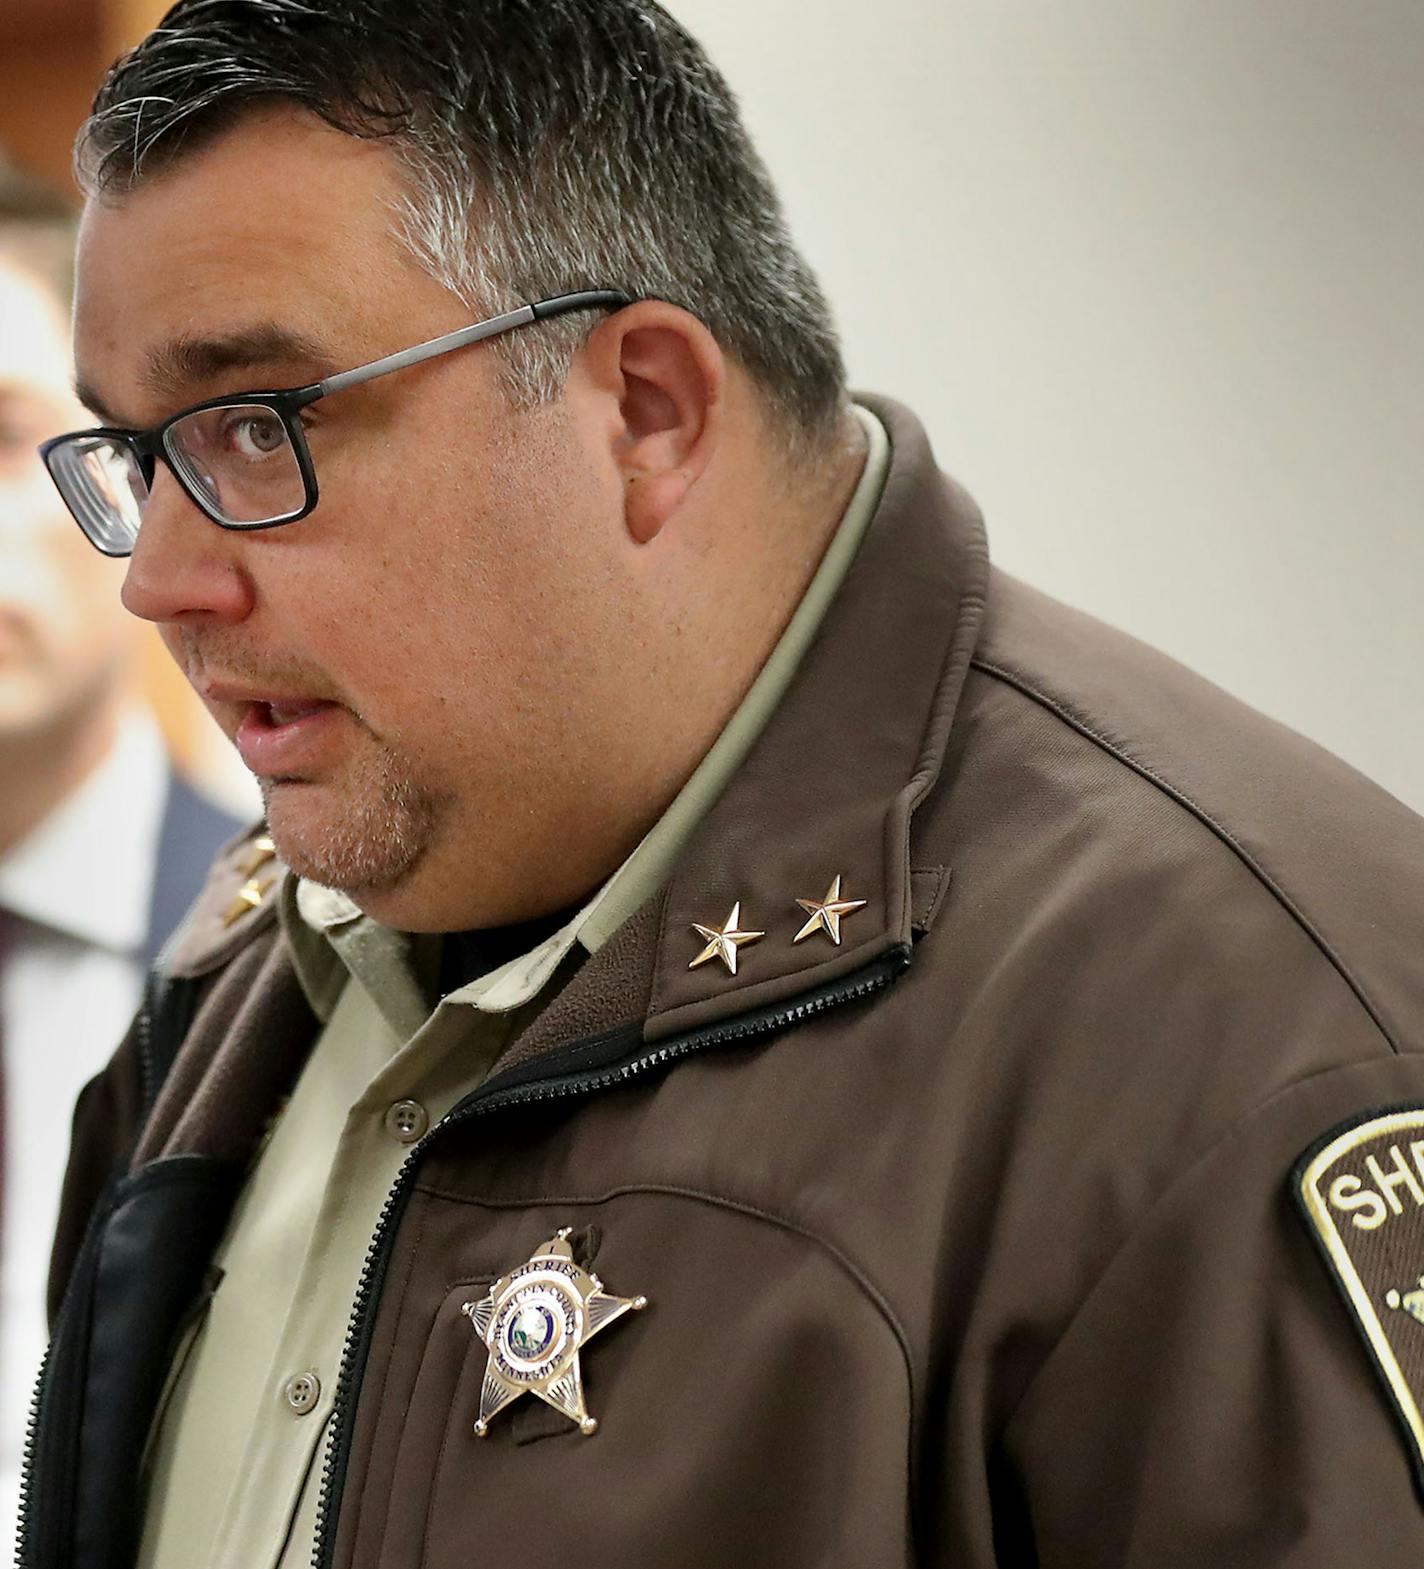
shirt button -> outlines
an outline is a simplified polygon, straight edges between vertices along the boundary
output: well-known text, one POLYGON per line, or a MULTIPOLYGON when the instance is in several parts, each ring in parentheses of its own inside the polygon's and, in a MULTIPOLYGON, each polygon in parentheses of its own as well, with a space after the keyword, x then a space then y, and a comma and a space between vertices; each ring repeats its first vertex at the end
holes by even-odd
POLYGON ((307 1414, 318 1404, 321 1391, 320 1381, 314 1374, 304 1373, 295 1376, 288 1380, 284 1389, 284 1396, 291 1409, 298 1414, 307 1414))
POLYGON ((424 1107, 411 1099, 395 1102, 388 1110, 384 1118, 386 1130, 402 1143, 414 1143, 422 1137, 429 1125, 429 1116, 424 1107))

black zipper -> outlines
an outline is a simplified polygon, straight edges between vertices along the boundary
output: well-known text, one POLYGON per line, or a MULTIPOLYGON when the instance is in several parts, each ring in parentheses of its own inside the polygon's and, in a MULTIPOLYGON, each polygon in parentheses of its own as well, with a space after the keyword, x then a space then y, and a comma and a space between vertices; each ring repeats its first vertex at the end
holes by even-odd
MULTIPOLYGON (((548 1070, 587 1053, 592 1041, 562 1050, 538 1061, 539 1077, 513 1084, 516 1073, 495 1079, 457 1104, 409 1153, 384 1204, 362 1270, 344 1344, 325 1449, 312 1555, 313 1569, 330 1569, 334 1559, 336 1510, 348 1465, 352 1440, 352 1410, 369 1353, 374 1322, 373 1305, 379 1298, 396 1226, 409 1195, 413 1173, 439 1135, 473 1118, 520 1105, 584 1095, 613 1087, 705 1048, 767 1036, 832 1008, 863 998, 890 984, 909 965, 909 949, 899 948, 845 980, 813 991, 793 1005, 746 1015, 734 1022, 677 1037, 619 1063, 559 1075, 548 1070)), ((630 1031, 605 1038, 605 1049, 640 1039, 630 1031)))
POLYGON ((144 995, 137 1026, 142 1090, 145 1115, 153 1109, 160 1088, 152 1041, 152 1015, 159 983, 156 970, 151 970, 145 978, 144 995))
MULTIPOLYGON (((30 1408, 23 1454, 21 1486, 18 1508, 15 1563, 18 1569, 39 1569, 46 1561, 42 1543, 31 1539, 36 1529, 31 1520, 33 1477, 48 1430, 46 1418, 52 1415, 56 1399, 77 1401, 72 1378, 55 1392, 54 1381, 62 1372, 53 1361, 53 1347, 62 1340, 75 1313, 90 1296, 95 1265, 96 1237, 109 1210, 113 1188, 112 1183, 100 1196, 91 1215, 76 1260, 74 1273, 56 1321, 53 1335, 42 1359, 30 1408)), ((51 1486, 57 1488, 63 1498, 73 1495, 74 1456, 66 1453, 60 1476, 51 1478, 51 1486)), ((52 1531, 56 1522, 51 1514, 50 1522, 52 1531)), ((59 1412, 62 1421, 67 1413, 59 1412)))
POLYGON ((29 1519, 31 1500, 31 1479, 41 1436, 41 1415, 50 1365, 53 1341, 43 1355, 32 1396, 23 1449, 21 1483, 18 1505, 15 1569, 28 1569, 37 1562, 37 1552, 29 1552, 29 1519))

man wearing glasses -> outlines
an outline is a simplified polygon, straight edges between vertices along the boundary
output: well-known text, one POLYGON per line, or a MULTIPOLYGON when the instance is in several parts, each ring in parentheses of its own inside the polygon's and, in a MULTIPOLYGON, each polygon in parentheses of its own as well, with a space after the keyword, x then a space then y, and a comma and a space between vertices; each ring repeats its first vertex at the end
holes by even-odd
POLYGON ((1366 781, 1156 655, 990 571, 976 508, 936 467, 914 416, 884 399, 850 402, 832 327, 722 82, 690 37, 647 0, 185 0, 104 85, 80 150, 91 194, 79 254, 77 375, 97 426, 46 443, 44 461, 88 539, 129 562, 124 603, 153 622, 264 788, 266 827, 221 863, 127 1042, 83 1103, 54 1263, 55 1342, 37 1399, 22 1559, 33 1566, 758 1565, 1328 1565, 1417 1561, 1424 1210, 1420 823, 1366 781))

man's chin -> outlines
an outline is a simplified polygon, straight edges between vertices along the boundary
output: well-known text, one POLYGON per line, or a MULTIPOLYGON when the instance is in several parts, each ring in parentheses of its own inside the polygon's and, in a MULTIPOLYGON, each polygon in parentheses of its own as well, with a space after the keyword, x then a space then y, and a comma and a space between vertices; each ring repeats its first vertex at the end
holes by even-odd
POLYGON ((298 876, 345 894, 362 907, 386 902, 414 873, 425 853, 429 836, 429 814, 408 791, 371 795, 337 793, 326 785, 308 781, 278 779, 261 781, 268 828, 281 859, 298 876))

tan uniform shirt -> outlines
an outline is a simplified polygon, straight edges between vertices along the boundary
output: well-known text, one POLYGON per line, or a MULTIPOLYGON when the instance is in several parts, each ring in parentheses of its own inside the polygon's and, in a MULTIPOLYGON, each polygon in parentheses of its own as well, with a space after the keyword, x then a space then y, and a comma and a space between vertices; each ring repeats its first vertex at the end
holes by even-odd
POLYGON ((773 653, 726 729, 659 822, 609 882, 564 928, 528 953, 445 997, 431 1013, 418 975, 423 957, 412 939, 364 917, 346 897, 304 882, 285 888, 281 916, 302 985, 325 1027, 248 1183, 214 1263, 223 1273, 206 1319, 175 1359, 170 1393, 154 1424, 140 1565, 145 1569, 292 1569, 309 1561, 319 1490, 320 1440, 330 1413, 348 1319, 371 1235, 410 1145, 484 1079, 512 1034, 548 1001, 555 970, 576 942, 593 953, 664 881, 683 843, 720 793, 773 713, 851 563, 880 498, 889 461, 888 437, 876 417, 858 410, 871 446, 861 482, 812 582, 773 653))

